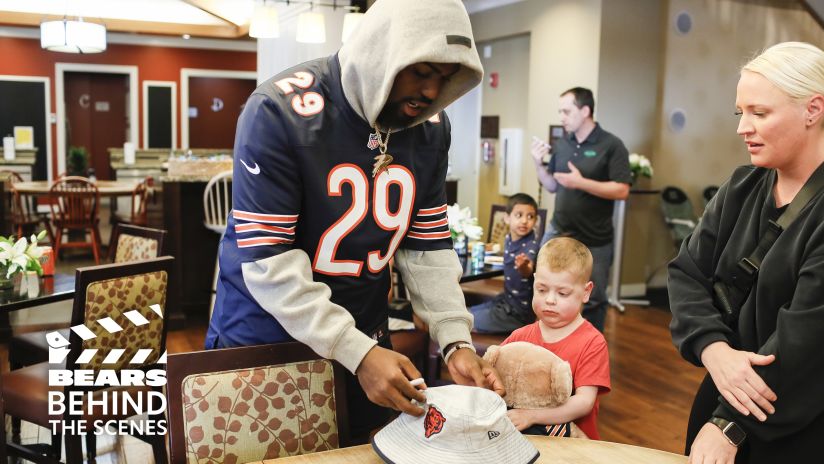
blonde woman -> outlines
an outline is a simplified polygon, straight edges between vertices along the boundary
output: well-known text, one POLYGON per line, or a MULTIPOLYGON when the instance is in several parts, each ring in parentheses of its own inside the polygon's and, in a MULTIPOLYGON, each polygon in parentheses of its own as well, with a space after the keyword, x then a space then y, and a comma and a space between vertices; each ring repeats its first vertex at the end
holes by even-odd
POLYGON ((824 197, 818 184, 824 175, 824 51, 807 43, 789 42, 772 46, 742 68, 737 89, 736 112, 739 116, 738 133, 746 145, 752 165, 738 168, 710 203, 702 220, 669 267, 669 290, 673 317, 671 328, 674 342, 688 362, 707 367, 708 373, 695 398, 688 428, 687 449, 691 463, 735 463, 820 462, 824 433, 824 197), (784 224, 780 230, 773 223, 784 224))

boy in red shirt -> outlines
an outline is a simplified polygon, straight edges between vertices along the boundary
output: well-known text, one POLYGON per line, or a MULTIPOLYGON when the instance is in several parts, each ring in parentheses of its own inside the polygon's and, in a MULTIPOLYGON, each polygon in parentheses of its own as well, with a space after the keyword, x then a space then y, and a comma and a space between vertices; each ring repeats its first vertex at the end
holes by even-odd
POLYGON ((587 247, 577 240, 566 237, 558 237, 547 242, 541 249, 537 257, 532 306, 538 321, 513 332, 501 345, 517 341, 525 341, 547 348, 570 364, 573 377, 573 394, 566 403, 556 408, 534 409, 511 409, 507 414, 518 430, 525 430, 537 424, 541 425, 546 434, 553 434, 557 427, 543 427, 544 425, 563 424, 574 421, 590 439, 600 439, 597 428, 598 396, 610 391, 609 357, 605 338, 593 325, 582 317, 581 312, 593 289, 593 284, 590 280, 593 258, 587 247))

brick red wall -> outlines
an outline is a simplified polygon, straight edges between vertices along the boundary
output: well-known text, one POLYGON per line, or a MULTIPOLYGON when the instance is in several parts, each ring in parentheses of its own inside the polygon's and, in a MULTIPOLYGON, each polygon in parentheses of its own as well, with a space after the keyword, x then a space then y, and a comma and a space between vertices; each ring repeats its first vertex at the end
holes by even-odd
MULTIPOLYGON (((131 89, 138 92, 138 135, 142 138, 142 108, 143 102, 142 83, 145 79, 177 82, 178 104, 178 118, 187 114, 179 107, 180 89, 180 69, 185 68, 248 71, 256 71, 256 52, 192 49, 115 44, 108 44, 107 52, 86 55, 51 52, 41 49, 39 40, 23 38, 0 37, 0 75, 38 76, 50 78, 50 102, 52 112, 56 112, 55 91, 55 63, 79 63, 138 66, 138 89, 131 89)), ((52 135, 52 165, 55 170, 57 166, 57 138, 55 125, 51 125, 52 135)), ((179 119, 177 125, 179 131, 181 126, 179 119)), ((179 132, 177 138, 181 140, 179 132)), ((139 146, 143 146, 142 139, 139 146)))

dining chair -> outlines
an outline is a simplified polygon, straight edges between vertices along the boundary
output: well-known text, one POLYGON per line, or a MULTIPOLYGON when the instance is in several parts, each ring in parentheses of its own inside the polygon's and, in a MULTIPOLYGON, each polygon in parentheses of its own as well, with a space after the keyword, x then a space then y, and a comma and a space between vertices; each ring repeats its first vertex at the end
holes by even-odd
MULTIPOLYGON (((59 364, 46 362, 11 371, 2 375, 0 391, 6 413, 19 423, 21 419, 41 427, 58 429, 44 455, 38 446, 20 444, 19 432, 13 430, 12 441, 6 443, 8 453, 38 463, 55 463, 61 458, 61 441, 65 442, 66 463, 83 463, 82 435, 62 428, 62 423, 70 423, 82 417, 90 422, 97 420, 123 420, 133 415, 133 410, 113 409, 113 403, 109 403, 105 411, 103 405, 107 399, 117 401, 121 397, 112 395, 112 391, 128 392, 132 398, 147 404, 150 390, 160 392, 160 387, 140 386, 49 386, 49 370, 57 368, 91 370, 96 374, 107 368, 118 374, 126 368, 130 371, 156 369, 165 355, 166 327, 164 316, 174 305, 170 274, 174 258, 166 256, 155 259, 131 263, 118 263, 77 269, 71 331, 66 359, 59 364), (49 391, 61 391, 67 397, 81 393, 83 400, 83 416, 70 415, 70 408, 59 414, 50 413, 49 391), (94 407, 88 404, 87 394, 95 395, 94 407)), ((155 462, 166 462, 165 444, 162 435, 138 437, 152 443, 155 462)), ((87 462, 94 462, 96 453, 95 433, 86 433, 87 462)), ((151 416, 156 421, 161 417, 151 416)))
POLYGON ((142 226, 148 225, 148 221, 147 206, 152 196, 152 190, 153 178, 148 176, 142 181, 135 185, 134 189, 130 197, 130 208, 128 214, 116 213, 112 216, 115 223, 124 223, 142 226))
POLYGON ((0 170, 0 181, 5 182, 7 188, 6 196, 3 200, 5 203, 5 210, 9 212, 13 231, 18 238, 30 234, 36 234, 39 232, 38 227, 40 224, 46 230, 51 243, 54 243, 54 239, 48 216, 37 212, 32 198, 17 191, 14 187, 15 182, 23 182, 23 178, 16 172, 7 170, 0 170))
POLYGON ((98 211, 100 197, 98 189, 94 183, 90 182, 87 178, 75 176, 61 177, 50 186, 49 194, 51 201, 52 220, 55 227, 54 253, 58 259, 60 250, 72 247, 91 248, 97 265, 100 261, 100 252, 99 248, 100 240, 98 211), (75 231, 88 232, 91 236, 91 241, 71 242, 62 243, 64 230, 75 231))
MULTIPOLYGON (((116 263, 142 261, 156 258, 164 253, 163 244, 167 232, 163 230, 116 223, 113 234, 114 240, 109 255, 109 261, 116 263)), ((46 341, 46 335, 49 331, 34 331, 15 334, 8 341, 8 354, 10 370, 18 369, 48 360, 48 345, 46 341)), ((71 330, 67 327, 57 330, 61 335, 68 339, 71 330)))
MULTIPOLYGON (((204 226, 208 229, 222 235, 226 232, 228 214, 232 207, 232 181, 233 171, 229 170, 217 174, 210 179, 205 188, 203 196, 204 214, 204 226)), ((219 256, 216 260, 211 289, 209 312, 210 318, 213 311, 215 299, 218 276, 219 276, 219 256)))
POLYGON ((163 254, 164 240, 167 234, 166 230, 145 227, 123 223, 117 223, 113 229, 108 258, 112 262, 128 262, 154 258, 163 254))
POLYGON ((305 345, 294 342, 171 354, 167 364, 168 433, 171 464, 205 462, 249 462, 327 450, 349 445, 347 408, 343 367, 337 362, 321 358, 305 345))

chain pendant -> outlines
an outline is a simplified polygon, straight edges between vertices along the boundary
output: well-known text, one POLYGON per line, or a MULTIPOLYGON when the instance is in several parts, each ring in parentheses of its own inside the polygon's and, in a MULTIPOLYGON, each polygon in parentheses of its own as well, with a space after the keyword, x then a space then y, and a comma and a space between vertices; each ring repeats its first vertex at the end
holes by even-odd
POLYGON ((392 155, 386 153, 382 153, 374 157, 375 161, 373 168, 372 174, 373 178, 380 174, 382 172, 387 170, 389 165, 392 163, 393 159, 392 155))

